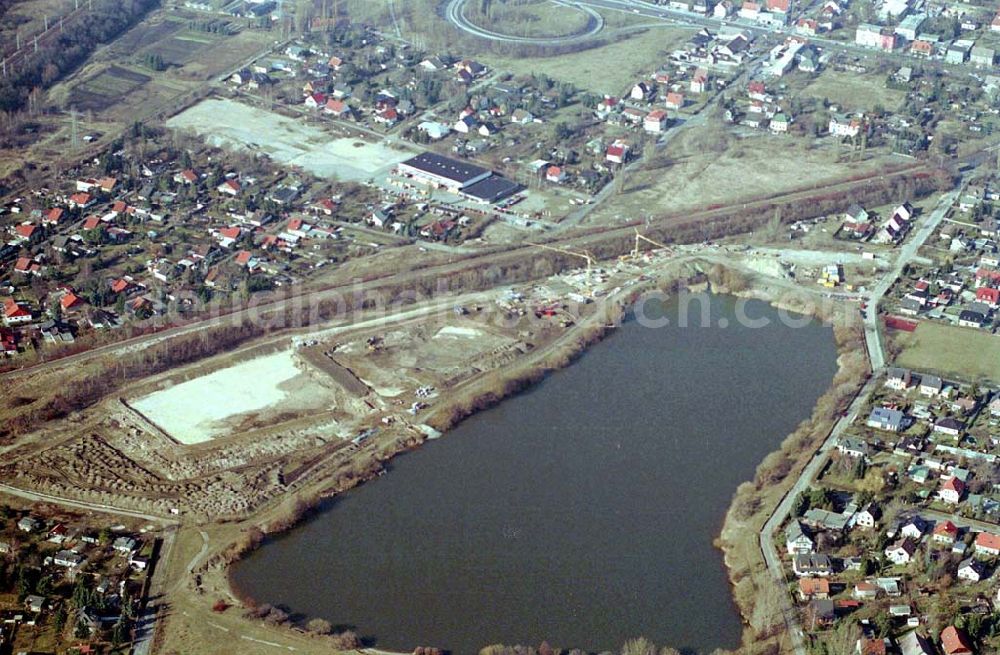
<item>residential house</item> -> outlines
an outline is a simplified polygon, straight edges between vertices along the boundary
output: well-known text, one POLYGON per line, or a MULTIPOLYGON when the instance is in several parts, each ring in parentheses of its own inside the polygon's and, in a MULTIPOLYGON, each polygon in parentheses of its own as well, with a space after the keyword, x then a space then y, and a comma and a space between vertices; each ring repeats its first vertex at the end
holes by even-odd
POLYGON ((836 619, 836 606, 833 600, 827 599, 818 599, 810 602, 806 610, 807 621, 812 625, 817 626, 830 626, 836 619))
POLYGON ((884 551, 884 556, 896 565, 905 565, 911 561, 917 549, 917 543, 906 537, 887 547, 884 551))
POLYGON ((6 325, 10 326, 30 323, 33 319, 32 312, 23 305, 12 298, 5 298, 3 308, 3 318, 6 325))
POLYGON ((958 438, 965 429, 965 424, 959 420, 951 417, 947 417, 937 421, 934 425, 933 431, 936 433, 943 434, 958 438))
POLYGON ((52 561, 54 565, 65 568, 74 569, 80 566, 84 559, 80 554, 70 550, 61 550, 54 555, 52 561))
POLYGON ((772 117, 769 124, 769 128, 772 133, 781 134, 787 133, 789 128, 790 122, 786 114, 779 112, 772 117))
POLYGON ((958 579, 970 582, 978 582, 985 578, 987 573, 985 565, 979 560, 972 558, 967 558, 958 565, 957 570, 957 575, 958 579))
POLYGON ((824 578, 799 578, 799 595, 802 600, 825 599, 830 598, 830 583, 828 579, 824 578))
POLYGON ((793 520, 786 529, 785 533, 786 541, 786 550, 789 555, 802 554, 809 554, 815 551, 815 541, 805 531, 799 521, 793 520))
POLYGON ((828 577, 832 575, 834 571, 832 562, 829 556, 822 554, 798 554, 793 557, 793 571, 797 577, 828 577))
POLYGON ((832 136, 853 138, 859 135, 864 126, 864 118, 833 114, 828 123, 828 131, 832 136))
POLYGON ((907 633, 897 640, 901 655, 936 655, 936 650, 930 640, 914 631, 907 633))
POLYGON ((883 386, 899 391, 906 391, 913 385, 915 381, 910 370, 899 368, 894 368, 887 369, 886 380, 883 386))
POLYGON ((843 455, 851 457, 866 459, 870 456, 870 447, 866 441, 852 437, 839 437, 837 445, 837 451, 843 455))
POLYGON ((902 537, 914 540, 920 540, 929 528, 929 524, 919 516, 914 516, 901 527, 899 531, 902 537))
POLYGON ((919 387, 919 391, 922 396, 935 397, 941 394, 944 385, 943 380, 939 377, 931 375, 923 375, 919 387))
POLYGON ((666 129, 667 121, 667 113, 663 110, 658 109, 650 112, 643 118, 643 126, 645 131, 653 133, 658 133, 662 132, 666 129))
POLYGON ((976 535, 974 543, 974 549, 977 554, 995 557, 1000 555, 1000 535, 996 535, 988 532, 982 532, 976 535))
POLYGON ((941 645, 944 655, 974 655, 974 648, 971 640, 967 634, 962 630, 953 626, 948 626, 941 632, 941 645))
POLYGON ((645 102, 651 97, 651 87, 645 82, 639 82, 632 86, 630 94, 630 98, 638 102, 645 102))
POLYGON ((969 309, 960 311, 958 324, 963 327, 982 328, 986 321, 986 315, 981 312, 969 309))
POLYGON ((886 655, 887 651, 887 639, 883 638, 862 636, 856 643, 856 655, 886 655))
POLYGON ((958 539, 959 530, 955 524, 949 520, 945 520, 936 525, 932 533, 932 540, 936 543, 943 544, 950 547, 958 539))
POLYGON ((977 67, 992 67, 996 58, 996 53, 995 49, 984 46, 973 46, 970 51, 970 62, 977 67))
POLYGON ((25 598, 24 605, 27 610, 34 613, 40 613, 45 609, 46 603, 46 598, 43 596, 31 594, 25 598))
POLYGON ((607 147, 606 152, 606 160, 611 163, 620 164, 624 164, 628 157, 629 151, 629 146, 622 141, 617 140, 607 147))
POLYGON ((235 197, 241 192, 241 184, 236 180, 231 178, 224 181, 216 187, 217 192, 235 197))
POLYGON ((858 25, 855 36, 855 42, 858 46, 873 48, 887 52, 891 52, 896 47, 896 35, 892 30, 883 28, 877 25, 863 23, 858 25))
POLYGON ((882 589, 877 585, 868 581, 863 581, 856 584, 853 590, 852 594, 855 599, 862 600, 868 600, 877 598, 882 589))
POLYGON ((938 492, 938 497, 944 502, 950 504, 959 504, 966 490, 966 486, 963 481, 956 477, 952 476, 943 482, 938 492))
POLYGON ((973 41, 966 39, 957 39, 946 50, 944 59, 946 63, 953 64, 963 64, 969 57, 973 45, 973 41))
POLYGON ((27 516, 20 519, 17 523, 17 530, 28 533, 32 533, 38 530, 42 526, 41 522, 34 518, 29 516, 27 516))
POLYGON ((867 427, 894 432, 898 432, 904 429, 906 419, 903 411, 882 407, 876 407, 871 412, 866 422, 867 427))
POLYGON ((876 526, 881 516, 880 509, 874 503, 870 503, 854 515, 853 520, 854 525, 861 529, 871 529, 876 526))

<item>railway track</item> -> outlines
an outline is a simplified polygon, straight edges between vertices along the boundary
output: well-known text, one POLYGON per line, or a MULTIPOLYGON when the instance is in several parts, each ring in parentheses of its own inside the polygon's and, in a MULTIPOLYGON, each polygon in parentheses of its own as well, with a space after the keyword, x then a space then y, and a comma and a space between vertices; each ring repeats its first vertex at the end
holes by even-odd
MULTIPOLYGON (((400 272, 373 276, 360 282, 352 281, 314 289, 247 308, 241 308, 171 326, 149 333, 0 374, 0 380, 9 380, 18 376, 79 362, 104 355, 112 355, 138 349, 166 340, 216 327, 239 324, 246 319, 273 316, 288 309, 305 308, 306 300, 316 303, 331 299, 342 299, 358 293, 369 293, 396 288, 416 289, 420 283, 449 278, 466 271, 496 269, 501 276, 505 268, 512 268, 538 258, 539 248, 528 243, 501 250, 491 250, 457 257, 446 262, 400 272)), ((610 227, 592 228, 582 233, 555 237, 543 243, 570 250, 590 251, 619 244, 631 249, 635 228, 641 228, 655 232, 731 216, 735 212, 747 212, 777 203, 785 204, 805 201, 867 185, 875 180, 931 172, 925 166, 917 163, 899 170, 811 189, 804 189, 753 201, 708 208, 701 211, 664 217, 650 224, 637 220, 610 227)))

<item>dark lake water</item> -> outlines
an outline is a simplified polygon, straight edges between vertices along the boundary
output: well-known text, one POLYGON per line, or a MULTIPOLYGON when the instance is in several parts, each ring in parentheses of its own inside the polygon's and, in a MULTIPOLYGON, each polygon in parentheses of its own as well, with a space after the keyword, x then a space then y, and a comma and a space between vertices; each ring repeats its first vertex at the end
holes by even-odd
MULTIPOLYGON (((735 298, 706 295, 712 326, 646 328, 632 321, 536 387, 466 421, 445 436, 393 461, 389 473, 330 502, 318 515, 292 531, 273 539, 232 570, 235 587, 257 599, 354 628, 380 648, 410 651, 416 645, 436 646, 467 655, 490 643, 550 644, 596 651, 617 648, 629 637, 645 636, 660 644, 702 652, 737 646, 741 628, 719 551, 712 547, 734 490, 810 411, 837 369, 832 329, 812 322, 804 327, 782 325, 777 311, 760 301, 743 302, 746 316, 771 320, 769 327, 751 328, 738 325, 735 298)), ((675 318, 679 301, 673 300, 664 309, 675 318)))

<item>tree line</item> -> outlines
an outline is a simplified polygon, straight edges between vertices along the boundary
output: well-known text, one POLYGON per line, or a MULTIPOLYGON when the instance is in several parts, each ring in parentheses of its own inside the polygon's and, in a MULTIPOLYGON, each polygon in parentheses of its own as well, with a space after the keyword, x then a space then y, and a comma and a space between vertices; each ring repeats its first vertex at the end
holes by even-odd
MULTIPOLYGON (((8 66, 7 75, 0 80, 0 110, 11 113, 24 109, 34 89, 48 86, 81 64, 99 45, 110 41, 139 20, 149 11, 158 4, 158 0, 96 0, 92 8, 50 42, 23 57, 16 65, 8 66)), ((22 49, 31 48, 30 44, 23 45, 22 49)))

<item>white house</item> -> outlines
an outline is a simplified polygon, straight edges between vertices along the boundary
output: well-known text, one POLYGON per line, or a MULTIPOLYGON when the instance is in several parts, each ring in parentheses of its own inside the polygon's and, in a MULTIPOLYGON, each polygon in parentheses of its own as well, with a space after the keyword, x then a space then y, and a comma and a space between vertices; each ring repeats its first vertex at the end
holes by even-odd
POLYGON ((917 546, 915 542, 908 538, 905 538, 887 547, 884 552, 885 556, 896 565, 903 565, 909 563, 912 559, 916 551, 917 546))

